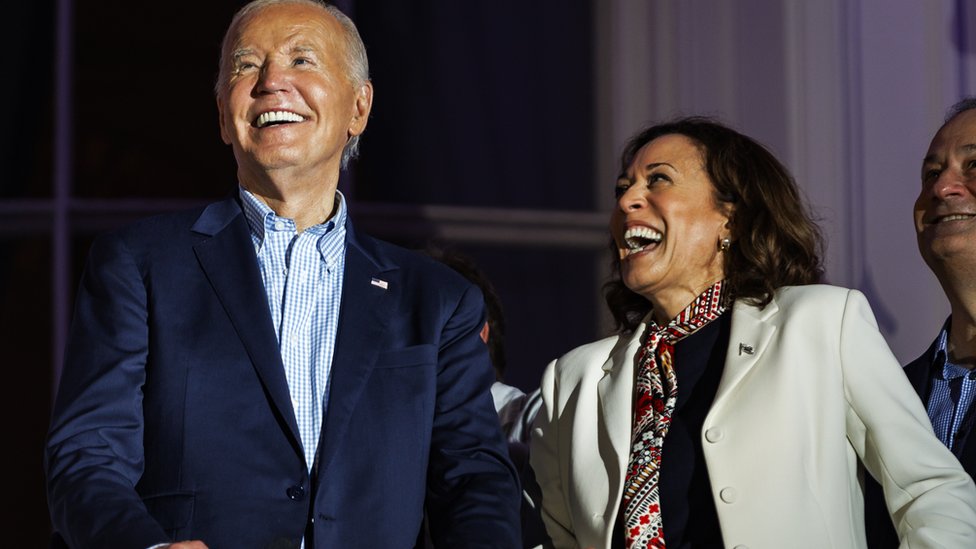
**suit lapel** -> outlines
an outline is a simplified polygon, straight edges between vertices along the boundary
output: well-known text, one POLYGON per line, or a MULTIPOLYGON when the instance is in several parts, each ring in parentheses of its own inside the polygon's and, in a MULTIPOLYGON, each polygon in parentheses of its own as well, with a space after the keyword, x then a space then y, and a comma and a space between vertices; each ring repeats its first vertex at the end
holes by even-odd
POLYGON ((617 467, 608 467, 610 494, 621 492, 624 480, 623 476, 630 456, 630 448, 633 413, 634 363, 640 347, 646 324, 640 323, 629 339, 621 338, 612 350, 608 359, 602 366, 604 373, 598 384, 598 395, 602 417, 600 421, 601 428, 598 433, 600 447, 608 447, 617 467))
POLYGON ((930 370, 934 361, 938 346, 938 337, 930 346, 923 355, 914 360, 904 367, 904 371, 909 380, 923 402, 927 401, 930 378, 930 370))
POLYGON ((726 355, 724 369, 709 416, 723 413, 721 409, 725 403, 727 397, 759 361, 765 352, 776 329, 772 319, 779 313, 775 298, 762 310, 738 301, 733 305, 729 343, 726 355))
POLYGON ((301 453, 302 447, 288 387, 260 273, 248 227, 240 206, 234 198, 209 205, 193 226, 192 231, 209 237, 193 247, 200 264, 239 336, 260 378, 280 416, 288 427, 297 450, 301 453))
POLYGON ((347 244, 340 316, 332 366, 328 409, 324 423, 317 462, 317 467, 322 478, 340 444, 373 366, 386 338, 389 320, 398 296, 407 289, 401 286, 395 272, 399 267, 384 260, 371 241, 356 240, 351 224, 347 222, 347 244), (386 286, 375 284, 374 280, 386 282, 386 286))

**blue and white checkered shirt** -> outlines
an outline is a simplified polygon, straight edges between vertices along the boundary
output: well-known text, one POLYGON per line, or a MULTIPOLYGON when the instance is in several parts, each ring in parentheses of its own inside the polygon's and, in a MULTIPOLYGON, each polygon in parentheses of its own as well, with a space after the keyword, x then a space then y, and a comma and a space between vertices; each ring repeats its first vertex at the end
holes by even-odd
POLYGON ((976 393, 976 372, 950 362, 948 358, 947 347, 949 324, 948 320, 937 338, 937 349, 931 371, 931 386, 927 406, 927 412, 939 439, 959 457, 973 418, 968 413, 976 393))
POLYGON ((325 223, 309 227, 297 235, 294 220, 277 216, 268 206, 242 187, 240 193, 244 213, 248 223, 268 301, 309 471, 314 464, 323 419, 328 405, 330 376, 339 316, 345 259, 346 211, 341 193, 336 193, 336 214, 325 223))

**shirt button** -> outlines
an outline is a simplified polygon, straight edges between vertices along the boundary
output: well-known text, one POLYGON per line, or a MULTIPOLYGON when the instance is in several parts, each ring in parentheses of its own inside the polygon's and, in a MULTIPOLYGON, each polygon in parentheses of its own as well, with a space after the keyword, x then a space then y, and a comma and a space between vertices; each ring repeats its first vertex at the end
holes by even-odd
POLYGON ((275 229, 280 231, 285 229, 285 226, 284 222, 280 221, 275 221, 274 226, 275 229))
POLYGON ((299 485, 289 487, 286 491, 287 496, 294 501, 300 501, 304 498, 305 492, 304 488, 299 485))
POLYGON ((735 502, 737 498, 737 493, 736 489, 729 487, 722 489, 719 494, 721 499, 724 503, 730 504, 735 502))

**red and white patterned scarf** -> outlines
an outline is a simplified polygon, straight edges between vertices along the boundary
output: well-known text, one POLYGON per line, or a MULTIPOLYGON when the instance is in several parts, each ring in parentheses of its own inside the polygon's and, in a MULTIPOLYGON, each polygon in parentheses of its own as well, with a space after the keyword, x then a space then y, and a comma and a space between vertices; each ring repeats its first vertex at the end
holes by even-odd
POLYGON ((627 469, 622 505, 624 514, 626 549, 665 548, 660 502, 659 481, 663 443, 669 428, 677 397, 677 380, 673 363, 674 344, 716 319, 726 310, 728 297, 723 295, 723 281, 719 281, 696 298, 692 303, 664 327, 651 320, 645 333, 645 341, 636 359, 635 405, 630 462, 627 469))

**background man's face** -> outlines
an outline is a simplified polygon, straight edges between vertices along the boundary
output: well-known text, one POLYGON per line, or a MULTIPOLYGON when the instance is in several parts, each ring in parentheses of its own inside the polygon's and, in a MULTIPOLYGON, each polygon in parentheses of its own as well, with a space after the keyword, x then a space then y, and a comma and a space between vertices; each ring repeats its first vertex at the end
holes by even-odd
POLYGON ((342 150, 350 135, 358 135, 365 129, 371 98, 369 84, 357 89, 349 79, 344 61, 345 45, 341 26, 327 13, 318 7, 296 4, 281 4, 265 8, 240 23, 233 33, 227 58, 223 59, 228 77, 218 97, 221 133, 224 142, 232 145, 238 165, 266 171, 297 166, 311 170, 326 169, 338 173, 342 150))
POLYGON ((914 207, 914 216, 919 249, 927 264, 938 273, 943 265, 950 262, 961 261, 973 264, 976 259, 976 110, 969 110, 957 115, 941 128, 932 141, 922 166, 922 186, 914 207))

